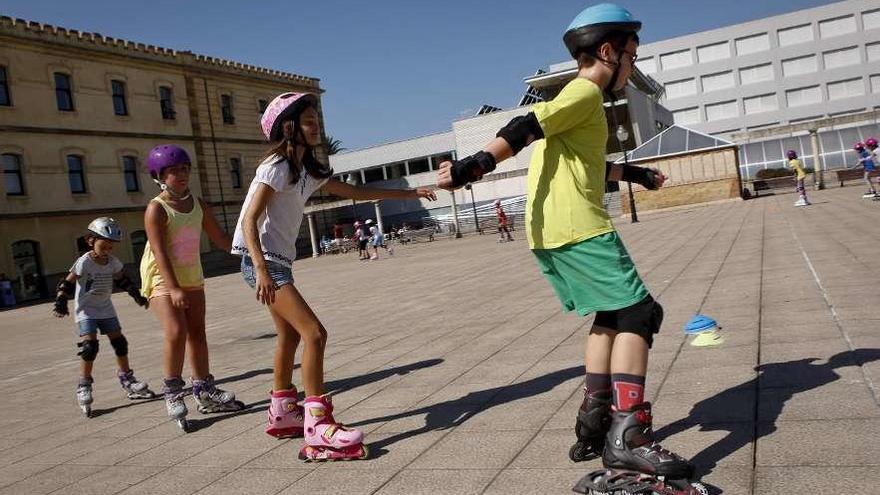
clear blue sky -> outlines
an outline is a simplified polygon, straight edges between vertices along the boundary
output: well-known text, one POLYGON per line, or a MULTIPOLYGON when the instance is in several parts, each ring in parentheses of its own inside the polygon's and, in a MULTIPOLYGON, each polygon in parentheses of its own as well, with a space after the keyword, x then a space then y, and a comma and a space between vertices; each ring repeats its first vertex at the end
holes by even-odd
MULTIPOLYGON (((516 104, 524 89, 522 78, 569 57, 560 39, 566 26, 583 8, 599 1, 569 0, 447 0, 443 1, 405 0, 234 1, 104 0, 72 1, 46 0, 0 0, 0 14, 210 55, 320 78, 327 130, 351 149, 448 130, 452 121, 471 114, 483 103, 508 108, 516 104)), ((641 37, 645 43, 829 3, 825 0, 621 0, 644 24, 641 37)))

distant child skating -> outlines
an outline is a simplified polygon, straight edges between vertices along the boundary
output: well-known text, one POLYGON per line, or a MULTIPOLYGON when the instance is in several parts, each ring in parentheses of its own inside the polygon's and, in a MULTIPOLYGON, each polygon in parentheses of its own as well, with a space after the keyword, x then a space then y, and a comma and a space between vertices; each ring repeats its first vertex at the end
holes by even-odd
POLYGON ((788 150, 786 155, 789 161, 789 167, 796 172, 796 192, 798 193, 799 197, 798 201, 793 205, 797 207, 807 206, 811 204, 807 198, 805 183, 806 173, 799 158, 795 150, 788 150))
POLYGON ((138 381, 129 365, 127 338, 122 333, 121 326, 111 299, 114 285, 128 293, 138 305, 145 307, 149 304, 131 280, 123 273, 123 264, 112 253, 115 244, 122 240, 122 232, 117 222, 110 217, 99 217, 89 224, 86 239, 91 249, 76 260, 69 273, 58 285, 53 314, 59 318, 69 315, 68 300, 74 299, 75 320, 78 328, 81 365, 81 372, 76 392, 77 402, 85 415, 90 418, 93 399, 93 363, 99 351, 98 332, 107 336, 116 356, 119 382, 129 399, 150 399, 155 397, 146 382, 138 381))

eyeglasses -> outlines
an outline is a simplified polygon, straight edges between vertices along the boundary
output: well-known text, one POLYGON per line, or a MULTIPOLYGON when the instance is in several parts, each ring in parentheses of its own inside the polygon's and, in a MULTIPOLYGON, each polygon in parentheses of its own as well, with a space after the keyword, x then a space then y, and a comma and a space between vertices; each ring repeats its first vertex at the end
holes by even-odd
POLYGON ((638 54, 634 52, 625 51, 624 49, 623 53, 627 55, 629 55, 631 63, 635 63, 638 58, 638 54))

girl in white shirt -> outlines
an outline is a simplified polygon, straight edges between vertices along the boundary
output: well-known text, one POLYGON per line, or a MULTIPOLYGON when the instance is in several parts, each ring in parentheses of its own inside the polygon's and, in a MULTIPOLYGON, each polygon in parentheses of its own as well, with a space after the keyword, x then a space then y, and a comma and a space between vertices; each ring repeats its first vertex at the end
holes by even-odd
POLYGON ((248 191, 234 235, 232 253, 242 256, 242 272, 247 283, 256 290, 256 299, 269 307, 278 336, 274 360, 274 383, 268 415, 267 434, 279 437, 305 435, 305 446, 300 450, 299 458, 306 461, 348 458, 366 458, 368 453, 362 442, 363 435, 360 430, 344 427, 333 419, 330 398, 324 396, 323 363, 327 331, 293 284, 292 263, 296 256, 295 243, 300 227, 306 201, 319 188, 338 197, 361 200, 422 198, 432 201, 437 198, 431 189, 398 190, 357 187, 332 179, 332 169, 317 160, 314 150, 320 144, 321 134, 316 95, 307 93, 284 93, 273 99, 261 119, 262 130, 272 147, 258 168, 248 191), (304 346, 301 368, 305 395, 304 408, 296 404, 297 391, 292 382, 295 352, 301 340, 304 346))

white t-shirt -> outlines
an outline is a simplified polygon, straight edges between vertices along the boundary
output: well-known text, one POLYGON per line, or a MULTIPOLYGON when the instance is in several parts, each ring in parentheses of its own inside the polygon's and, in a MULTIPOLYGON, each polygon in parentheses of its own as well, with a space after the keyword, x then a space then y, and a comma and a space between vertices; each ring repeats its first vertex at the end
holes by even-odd
POLYGON ((69 271, 78 276, 75 295, 75 321, 113 318, 117 316, 111 300, 114 282, 113 277, 123 269, 123 264, 116 257, 109 255, 107 264, 102 265, 93 260, 88 252, 76 260, 69 271))
POLYGON ((251 183, 242 207, 233 238, 231 253, 240 256, 248 254, 243 229, 244 217, 260 182, 266 184, 275 191, 258 220, 257 227, 264 258, 291 268, 296 255, 296 242, 302 221, 305 203, 314 192, 326 183, 327 179, 316 179, 304 171, 300 176, 300 181, 291 184, 288 161, 276 158, 265 161, 258 166, 255 177, 251 183))
POLYGON ((375 241, 379 241, 383 240, 380 233, 378 232, 378 228, 375 226, 371 226, 370 229, 370 237, 375 241))

